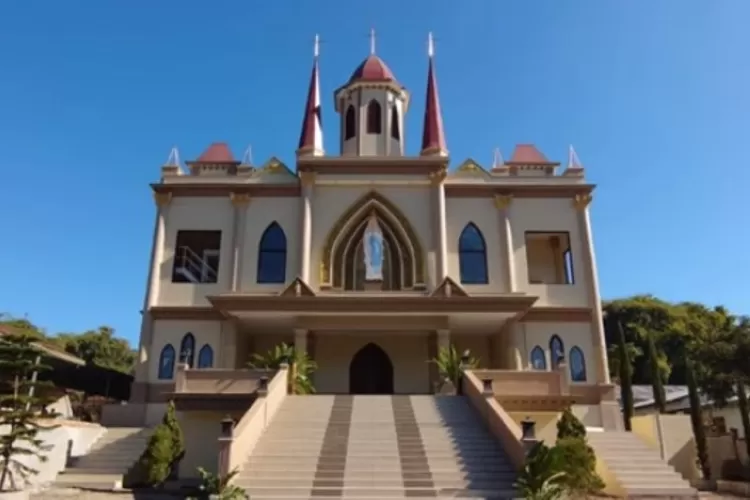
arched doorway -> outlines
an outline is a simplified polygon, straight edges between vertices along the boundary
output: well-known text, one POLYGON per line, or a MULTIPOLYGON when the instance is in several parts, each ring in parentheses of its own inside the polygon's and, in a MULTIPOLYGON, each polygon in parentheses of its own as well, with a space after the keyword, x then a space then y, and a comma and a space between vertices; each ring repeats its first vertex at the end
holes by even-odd
POLYGON ((373 343, 369 343, 361 349, 353 356, 349 369, 349 389, 351 394, 393 394, 394 390, 393 371, 393 366, 389 357, 382 348, 373 343))

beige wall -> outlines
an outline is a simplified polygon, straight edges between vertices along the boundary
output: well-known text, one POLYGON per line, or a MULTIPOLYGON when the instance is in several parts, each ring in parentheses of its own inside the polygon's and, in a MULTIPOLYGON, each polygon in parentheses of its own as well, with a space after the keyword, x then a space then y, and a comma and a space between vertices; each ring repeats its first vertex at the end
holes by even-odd
POLYGON ((354 355, 369 342, 374 342, 386 352, 390 358, 394 368, 394 393, 430 393, 427 335, 404 334, 406 335, 320 335, 316 336, 315 359, 318 365, 318 370, 314 376, 315 385, 318 393, 349 393, 349 366, 354 355))
POLYGON ((535 346, 539 346, 544 349, 547 357, 547 368, 550 369, 551 354, 549 348, 549 343, 552 336, 556 333, 563 342, 567 361, 569 361, 569 354, 572 347, 577 346, 583 351, 585 360, 587 379, 586 384, 597 383, 597 378, 594 347, 592 340, 592 325, 588 323, 564 323, 542 322, 524 322, 520 324, 523 334, 524 347, 521 351, 526 353, 523 359, 525 369, 530 367, 530 355, 535 346))
POLYGON ((697 453, 689 415, 664 415, 652 414, 636 416, 631 421, 633 433, 649 446, 660 454, 662 458, 688 481, 698 481, 701 477, 697 465, 697 453))
POLYGON ((195 362, 197 363, 198 352, 204 344, 208 344, 213 348, 215 366, 218 359, 220 359, 222 347, 221 337, 222 321, 184 320, 154 320, 152 349, 148 361, 148 381, 154 383, 172 385, 174 380, 158 380, 160 353, 167 344, 171 344, 174 348, 178 357, 180 352, 180 344, 185 334, 189 332, 195 336, 195 362))
MULTIPOLYGON (((226 413, 212 412, 190 411, 192 412, 178 412, 178 419, 184 434, 186 447, 185 457, 180 464, 179 474, 181 478, 194 478, 198 477, 197 467, 201 467, 215 473, 218 467, 219 441, 221 427, 221 420, 226 417, 226 413)), ((230 415, 237 420, 242 414, 230 415)))

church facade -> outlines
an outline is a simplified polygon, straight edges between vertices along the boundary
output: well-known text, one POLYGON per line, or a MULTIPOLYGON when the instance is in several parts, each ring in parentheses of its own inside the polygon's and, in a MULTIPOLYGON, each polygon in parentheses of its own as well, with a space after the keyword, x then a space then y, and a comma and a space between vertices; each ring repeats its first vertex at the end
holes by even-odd
POLYGON ((307 353, 319 366, 313 377, 318 394, 365 393, 428 394, 440 383, 434 365, 429 362, 443 346, 470 350, 484 368, 512 371, 564 369, 586 425, 604 425, 602 397, 610 388, 589 211, 594 186, 586 182, 581 164, 571 160, 565 169, 530 144, 519 144, 505 162, 499 158, 486 168, 469 158, 450 165, 432 53, 428 62, 421 154, 405 155, 404 119, 412 97, 380 57, 371 53, 333 95, 339 123, 339 152, 324 152, 317 53, 313 67, 294 166, 273 158, 258 166, 236 160, 226 143, 212 143, 199 158, 182 165, 173 157, 162 169, 161 181, 152 184, 157 212, 132 402, 145 404, 147 422, 160 419, 180 362, 192 368, 232 371, 244 368, 253 353, 263 353, 284 341, 307 353))

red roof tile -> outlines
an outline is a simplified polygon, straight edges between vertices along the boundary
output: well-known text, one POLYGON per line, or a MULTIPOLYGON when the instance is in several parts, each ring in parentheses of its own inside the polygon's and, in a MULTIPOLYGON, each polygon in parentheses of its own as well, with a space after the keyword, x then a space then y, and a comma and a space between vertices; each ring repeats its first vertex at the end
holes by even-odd
POLYGON ((352 74, 349 80, 349 84, 358 81, 396 81, 396 80, 393 74, 386 64, 377 55, 369 55, 355 70, 352 74))
POLYGON ((531 165, 552 163, 532 144, 520 144, 515 147, 511 159, 505 163, 512 164, 524 164, 531 165))
POLYGON ((422 148, 422 154, 445 154, 447 151, 444 134, 444 130, 439 100, 437 85, 432 58, 430 58, 428 73, 428 77, 423 129, 422 148))
POLYGON ((200 156, 196 161, 196 163, 234 163, 236 162, 231 151, 226 143, 218 142, 210 145, 200 156))

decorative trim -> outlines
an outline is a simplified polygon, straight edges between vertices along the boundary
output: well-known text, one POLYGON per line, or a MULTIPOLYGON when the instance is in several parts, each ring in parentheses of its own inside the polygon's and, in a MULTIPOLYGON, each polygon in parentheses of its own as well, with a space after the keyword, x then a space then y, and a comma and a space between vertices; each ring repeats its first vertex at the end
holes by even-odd
POLYGON ((596 185, 585 184, 546 185, 532 184, 527 185, 499 186, 492 183, 480 184, 461 184, 453 182, 448 182, 445 184, 446 196, 455 197, 475 198, 480 197, 493 197, 496 195, 511 195, 515 198, 572 198, 577 195, 590 193, 596 185))
POLYGON ((307 187, 311 186, 315 184, 316 176, 316 172, 298 172, 298 176, 303 187, 307 187))
POLYGON ((588 193, 584 194, 579 194, 575 195, 573 202, 574 207, 579 211, 585 209, 589 205, 592 200, 592 195, 588 193))
POLYGON ((447 175, 447 168, 443 168, 432 172, 430 172, 428 176, 430 181, 433 185, 438 185, 446 179, 447 175))
POLYGON ((421 244, 415 231, 407 219, 397 206, 376 191, 370 191, 352 204, 338 219, 328 234, 321 259, 320 268, 320 286, 331 286, 331 269, 334 247, 350 220, 371 203, 375 203, 384 207, 386 211, 396 219, 406 234, 406 239, 413 246, 416 272, 415 285, 424 283, 424 256, 421 244))
POLYGON ((294 173, 280 160, 274 156, 265 162, 256 172, 261 173, 279 174, 283 173, 285 174, 294 175, 294 173))
POLYGON ((302 157, 297 159, 297 172, 315 172, 321 174, 349 174, 372 175, 382 174, 393 175, 422 175, 426 176, 433 172, 441 170, 447 170, 449 159, 445 157, 403 157, 399 156, 387 157, 352 156, 325 156, 321 157, 302 157))
POLYGON ((450 297, 454 296, 463 297, 468 297, 469 295, 462 286, 457 283, 450 277, 446 276, 439 286, 429 295, 432 297, 450 297))
POLYGON ((280 296, 285 297, 315 296, 316 295, 312 288, 299 277, 298 277, 278 295, 280 296))
POLYGON ((495 195, 494 201, 495 205, 498 210, 503 210, 507 209, 510 205, 514 196, 509 194, 505 194, 503 195, 495 195))
POLYGON ((163 208, 169 205, 172 199, 172 192, 154 192, 153 194, 156 205, 160 208, 163 208))
POLYGON ((224 319, 224 316, 214 308, 210 306, 154 306, 149 309, 149 313, 154 320, 164 320, 173 319, 186 320, 190 319, 195 320, 219 320, 224 319))
POLYGON ((250 203, 251 199, 250 195, 246 193, 230 192, 230 198, 231 202, 234 207, 239 208, 246 206, 250 203))
POLYGON ((188 197, 225 197, 234 192, 240 194, 247 194, 253 197, 299 197, 301 190, 298 182, 275 183, 263 183, 251 184, 237 182, 224 184, 214 183, 157 183, 150 185, 155 193, 169 193, 173 196, 188 197))
POLYGON ((592 322, 593 314, 590 308, 582 307, 562 307, 538 306, 530 309, 521 319, 522 322, 592 322))

